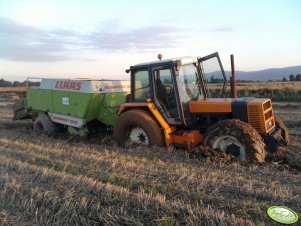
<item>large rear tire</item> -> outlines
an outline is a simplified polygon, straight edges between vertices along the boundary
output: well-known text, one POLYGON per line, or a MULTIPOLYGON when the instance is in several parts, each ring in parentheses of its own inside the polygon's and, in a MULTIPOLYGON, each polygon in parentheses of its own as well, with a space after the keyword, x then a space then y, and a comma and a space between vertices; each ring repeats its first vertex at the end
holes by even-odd
POLYGON ((265 145, 261 137, 257 131, 252 126, 237 119, 231 119, 227 120, 223 120, 216 123, 209 128, 204 138, 204 145, 206 145, 213 149, 217 149, 228 154, 233 155, 242 161, 260 162, 261 163, 265 162, 266 151, 265 150, 265 145))
POLYGON ((34 131, 45 134, 50 135, 54 134, 56 130, 56 126, 54 122, 52 122, 48 115, 44 114, 40 114, 36 119, 34 122, 34 131))
POLYGON ((164 141, 163 132, 157 123, 149 113, 143 110, 137 109, 133 109, 135 110, 130 110, 125 112, 119 116, 114 127, 113 132, 113 137, 118 143, 123 144, 128 140, 134 143, 139 144, 150 146, 164 146, 164 141))

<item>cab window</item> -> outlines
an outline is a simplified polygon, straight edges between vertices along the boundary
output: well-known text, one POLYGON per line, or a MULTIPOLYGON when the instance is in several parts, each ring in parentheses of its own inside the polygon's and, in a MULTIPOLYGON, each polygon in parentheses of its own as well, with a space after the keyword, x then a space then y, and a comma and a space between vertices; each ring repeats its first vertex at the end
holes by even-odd
POLYGON ((159 69, 153 71, 155 83, 154 85, 155 87, 155 96, 160 106, 161 107, 168 118, 177 118, 179 117, 178 108, 176 100, 176 95, 172 78, 172 71, 169 69, 159 69))
POLYGON ((223 97, 224 93, 225 77, 221 68, 219 61, 217 57, 213 57, 202 61, 202 63, 204 74, 204 79, 205 81, 208 94, 208 97, 213 98, 219 97, 223 97))
POLYGON ((134 101, 137 102, 146 102, 147 98, 150 98, 150 92, 149 75, 148 70, 140 70, 142 71, 138 71, 134 72, 134 101))
POLYGON ((182 104, 185 104, 192 100, 196 100, 203 96, 201 91, 199 87, 199 81, 198 77, 197 68, 195 64, 188 64, 190 65, 185 65, 180 67, 179 72, 178 83, 179 89, 179 93, 181 100, 182 104))

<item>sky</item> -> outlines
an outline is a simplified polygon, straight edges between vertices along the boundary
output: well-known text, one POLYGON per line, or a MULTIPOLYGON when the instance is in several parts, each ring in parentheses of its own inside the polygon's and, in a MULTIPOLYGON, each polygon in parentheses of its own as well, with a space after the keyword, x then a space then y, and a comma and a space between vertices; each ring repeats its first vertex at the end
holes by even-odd
POLYGON ((64 78, 87 77, 97 78, 128 79, 129 75, 125 73, 126 69, 135 64, 157 60, 157 54, 162 53, 164 59, 183 56, 204 56, 214 52, 218 52, 226 70, 230 70, 230 54, 234 54, 236 70, 248 71, 301 65, 301 0, 255 0, 251 1, 233 0, 224 1, 220 0, 187 0, 183 1, 161 0, 54 0, 0 0, 0 78, 13 81, 17 80, 21 81, 29 77, 45 77, 64 78))

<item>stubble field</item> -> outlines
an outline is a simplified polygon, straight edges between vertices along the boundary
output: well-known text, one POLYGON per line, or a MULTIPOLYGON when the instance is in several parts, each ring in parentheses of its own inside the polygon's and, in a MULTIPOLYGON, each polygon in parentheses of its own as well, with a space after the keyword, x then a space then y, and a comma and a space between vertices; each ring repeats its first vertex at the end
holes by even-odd
MULTIPOLYGON (((253 164, 245 165, 238 162, 225 163, 221 161, 211 162, 205 159, 193 159, 183 150, 166 149, 162 148, 117 147, 109 135, 97 135, 87 140, 70 137, 66 134, 59 134, 54 137, 41 136, 33 132, 31 121, 12 121, 11 105, 19 97, 13 93, 1 93, 0 99, 0 225, 278 225, 267 217, 266 210, 270 205, 283 205, 291 208, 301 215, 301 170, 279 162, 262 165, 253 164)), ((301 103, 282 102, 274 104, 275 113, 288 125, 291 135, 291 142, 287 149, 301 156, 301 103)))

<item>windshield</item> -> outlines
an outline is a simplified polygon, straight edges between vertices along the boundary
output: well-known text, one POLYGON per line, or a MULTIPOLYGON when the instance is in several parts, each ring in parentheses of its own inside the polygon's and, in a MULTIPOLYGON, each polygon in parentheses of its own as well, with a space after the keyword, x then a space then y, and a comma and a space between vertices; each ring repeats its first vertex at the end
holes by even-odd
POLYGON ((208 97, 222 97, 224 94, 224 89, 225 79, 219 60, 217 56, 215 56, 202 60, 201 62, 203 69, 204 75, 204 79, 208 93, 208 97))
POLYGON ((195 100, 202 96, 202 94, 199 88, 199 77, 197 72, 197 68, 195 64, 187 64, 189 65, 184 65, 179 67, 178 86, 180 98, 182 103, 186 103, 191 100, 195 100))

